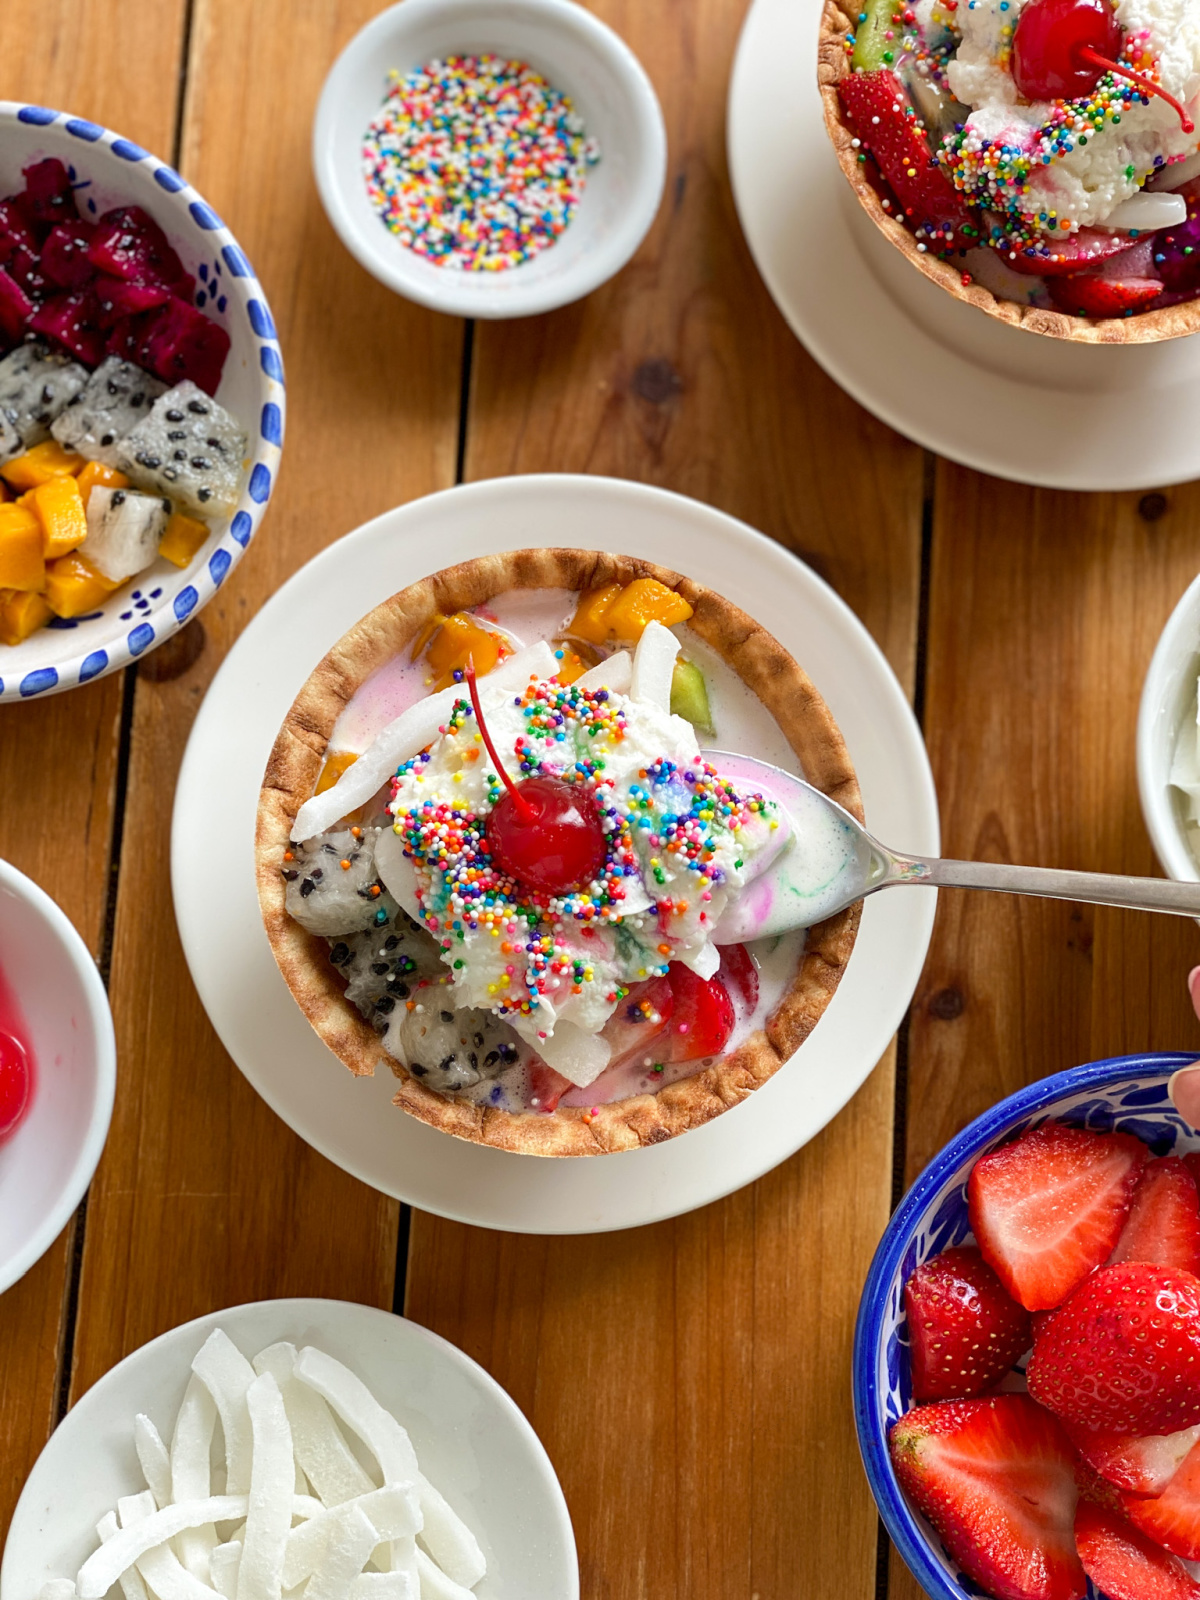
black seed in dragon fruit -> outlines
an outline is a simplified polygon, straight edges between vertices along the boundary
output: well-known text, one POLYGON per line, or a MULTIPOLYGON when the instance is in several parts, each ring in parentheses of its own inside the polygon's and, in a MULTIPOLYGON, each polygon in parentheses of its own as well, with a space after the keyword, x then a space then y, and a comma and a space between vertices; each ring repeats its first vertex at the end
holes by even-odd
POLYGON ((118 445, 136 425, 148 416, 155 401, 164 391, 165 385, 138 367, 115 357, 107 357, 93 372, 87 383, 55 420, 51 429, 53 435, 64 447, 92 460, 114 467, 119 467, 118 445))
POLYGON ((390 925, 400 913, 397 904, 378 883, 374 862, 374 841, 377 830, 364 828, 356 839, 349 828, 336 829, 291 848, 292 859, 281 863, 286 886, 285 901, 287 912, 309 932, 327 938, 343 937, 390 925))
POLYGON ((161 498, 132 490, 95 486, 90 490, 87 507, 86 553, 88 561, 113 583, 120 583, 142 571, 154 561, 170 512, 170 504, 161 498))
POLYGON ((205 519, 230 513, 235 507, 249 440, 234 418, 195 384, 186 380, 160 395, 149 415, 129 433, 118 449, 119 463, 137 484, 173 499, 179 506, 205 519))
POLYGON ((19 450, 10 449, 3 460, 49 438, 51 424, 87 382, 88 372, 60 351, 53 350, 40 341, 21 344, 0 361, 0 412, 19 438, 19 450))

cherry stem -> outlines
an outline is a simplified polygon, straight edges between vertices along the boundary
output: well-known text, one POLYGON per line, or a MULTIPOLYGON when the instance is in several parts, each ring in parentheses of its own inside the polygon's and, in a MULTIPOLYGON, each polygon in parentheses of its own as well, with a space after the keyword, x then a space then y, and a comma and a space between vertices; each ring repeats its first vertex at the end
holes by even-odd
POLYGON ((527 824, 536 821, 535 809, 520 794, 516 785, 510 777, 499 757, 484 719, 477 684, 477 677, 472 656, 469 655, 465 672, 471 701, 478 726, 488 753, 509 793, 527 824))
POLYGON ((1194 131, 1195 126, 1178 100, 1167 91, 1140 73, 1120 64, 1112 62, 1090 46, 1082 45, 1076 51, 1078 58, 1111 73, 1128 79, 1137 85, 1146 93, 1157 96, 1167 102, 1178 114, 1183 132, 1188 135, 1194 131))

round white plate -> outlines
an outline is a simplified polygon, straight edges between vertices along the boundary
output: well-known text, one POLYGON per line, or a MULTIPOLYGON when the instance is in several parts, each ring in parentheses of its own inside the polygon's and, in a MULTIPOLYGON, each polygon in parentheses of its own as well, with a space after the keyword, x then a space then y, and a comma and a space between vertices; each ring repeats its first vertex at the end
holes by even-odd
POLYGON ((797 656, 829 703, 856 763, 869 823, 886 843, 922 854, 939 850, 936 801, 924 745, 907 701, 879 649, 843 602, 789 552, 744 525, 695 501, 632 483, 590 476, 511 477, 452 489, 387 513, 321 553, 282 588, 246 629, 214 680, 194 726, 179 777, 173 822, 172 881, 183 947, 198 991, 221 1040, 250 1082, 289 1126, 329 1158, 367 1183, 425 1210, 479 1225, 531 1233, 585 1233, 640 1225, 691 1210, 745 1185, 789 1156, 827 1123, 865 1080, 903 1017, 923 964, 935 910, 932 891, 896 890, 867 902, 854 954, 828 1012, 794 1059, 740 1105, 692 1132, 652 1148, 578 1160, 516 1155, 452 1138, 391 1107, 391 1075, 355 1080, 313 1032, 278 972, 259 916, 252 850, 259 787, 271 746, 295 694, 325 651, 378 602, 432 570, 484 554, 560 543, 632 551, 710 584, 752 614, 797 656))
POLYGON ((842 176, 825 130, 815 75, 821 0, 755 0, 743 29, 732 76, 728 107, 728 148, 733 189, 744 232, 769 291, 798 338, 837 382, 869 411, 923 446, 980 471, 1032 484, 1079 490, 1129 490, 1180 482, 1200 475, 1200 433, 1194 425, 1193 400, 1200 373, 1200 338, 1124 347, 1085 347, 1012 329, 948 294, 917 271, 868 219, 842 176))
POLYGON ((176 1328, 136 1350, 102 1377, 69 1412, 35 1463, 14 1512, 0 1568, 0 1600, 31 1600, 49 1577, 72 1577, 97 1545, 95 1525, 124 1496, 145 1488, 133 1442, 133 1417, 144 1411, 168 1441, 194 1357, 212 1330, 220 1326, 248 1358, 278 1340, 314 1345, 349 1366, 409 1431, 423 1472, 475 1531, 489 1567, 475 1591, 476 1600, 578 1600, 578 1564, 569 1513, 550 1460, 523 1413, 491 1376, 453 1345, 419 1325, 382 1310, 341 1301, 299 1298, 265 1301, 222 1310, 176 1328))

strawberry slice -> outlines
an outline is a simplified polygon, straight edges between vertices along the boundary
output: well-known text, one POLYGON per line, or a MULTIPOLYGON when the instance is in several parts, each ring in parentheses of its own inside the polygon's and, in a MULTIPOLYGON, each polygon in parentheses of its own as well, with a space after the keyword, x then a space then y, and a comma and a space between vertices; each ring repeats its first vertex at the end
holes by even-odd
POLYGON ((1089 1272, 1108 1259, 1120 1235, 1141 1168, 1149 1154, 1139 1140, 1125 1134, 1099 1134, 1048 1123, 981 1158, 973 1168, 967 1189, 971 1226, 984 1256, 1010 1294, 1030 1311, 1056 1307, 1089 1272))
POLYGON ((1057 1311, 1035 1320, 1033 1350, 1026 1374, 1030 1395, 1065 1420, 1081 1427, 1136 1435, 1169 1434, 1200 1422, 1200 1278, 1175 1269, 1130 1262, 1102 1267, 1083 1282, 1057 1311))
POLYGON ((937 239, 944 248, 961 248, 978 240, 971 213, 942 168, 935 164, 926 129, 916 114, 897 75, 888 68, 863 72, 851 72, 838 83, 838 94, 844 110, 918 234, 937 239), (965 226, 972 233, 963 238, 956 237, 965 226))
POLYGON ((1012 246, 1002 242, 998 252, 1006 265, 1015 272, 1052 278, 1080 272, 1131 249, 1135 243, 1129 235, 1100 229, 1083 228, 1074 233, 1052 238, 1036 245, 1012 246))
POLYGON ((758 1003, 759 993, 759 971, 754 959, 743 944, 730 944, 721 947, 719 975, 729 991, 747 1012, 752 1012, 758 1003))
POLYGON ((1078 274, 1051 279, 1049 287, 1052 300, 1058 309, 1074 314, 1082 314, 1094 318, 1115 318, 1142 310, 1163 293, 1163 283, 1157 278, 1117 279, 1088 274, 1078 274))
POLYGON ((1030 1315, 1009 1296, 976 1247, 952 1248, 915 1269, 903 1289, 910 1346, 913 1396, 919 1400, 963 1398, 982 1394, 998 1382, 1030 1344, 1030 1315))
POLYGON ((655 1049, 662 1063, 685 1062, 719 1054, 729 1039, 735 1024, 734 1008, 727 989, 718 976, 705 981, 682 963, 671 962, 668 977, 674 998, 674 1007, 665 1036, 655 1049))
POLYGON ((1125 1519, 1086 1501, 1080 1501, 1075 1518, 1075 1539, 1082 1567, 1094 1586, 1110 1600, 1200 1600, 1200 1588, 1177 1558, 1165 1551, 1125 1519))
POLYGON ((1154 1498, 1146 1498, 1124 1491, 1120 1493, 1121 1505, 1125 1515, 1140 1531, 1172 1553, 1186 1560, 1200 1560, 1200 1445, 1196 1445, 1161 1494, 1154 1498))
POLYGON ((563 1094, 573 1087, 571 1081, 539 1059, 533 1059, 526 1070, 531 1109, 548 1114, 555 1111, 563 1094))
POLYGON ((1200 1193, 1200 1151, 1189 1151, 1184 1154, 1182 1158, 1198 1187, 1200 1193))
POLYGON ((1012 1393, 986 1399, 939 1403, 911 1410, 894 1425, 888 1438, 891 1456, 900 1483, 939 1534, 952 1558, 996 1600, 1081 1600, 1087 1587, 1074 1542, 1073 1527, 1078 1495, 1070 1446, 1058 1422, 1024 1395, 1012 1393))
POLYGON ((618 1064, 649 1048, 655 1051, 650 1064, 659 1059, 654 1042, 664 1033, 674 1009, 674 991, 667 977, 659 977, 635 986, 607 1020, 600 1034, 611 1047, 610 1066, 618 1064))
POLYGON ((1140 1495, 1157 1496, 1163 1492, 1194 1445, 1200 1441, 1200 1424, 1166 1435, 1137 1436, 1085 1429, 1070 1423, 1064 1423, 1067 1433, 1080 1457, 1091 1469, 1113 1485, 1140 1495))
POLYGON ((1144 1168, 1135 1191, 1128 1219, 1109 1262, 1136 1261, 1178 1268, 1200 1276, 1200 1200, 1193 1175, 1182 1159, 1173 1157, 1152 1161, 1144 1168))

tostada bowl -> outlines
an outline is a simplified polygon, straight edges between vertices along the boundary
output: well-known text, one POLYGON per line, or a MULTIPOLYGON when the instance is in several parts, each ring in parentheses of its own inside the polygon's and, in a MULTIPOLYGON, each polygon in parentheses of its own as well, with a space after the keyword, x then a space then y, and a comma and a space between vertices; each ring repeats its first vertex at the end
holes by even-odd
POLYGON ((869 1270, 860 1303, 853 1351, 853 1383, 856 1429, 865 1470, 887 1532, 924 1592, 936 1600, 968 1600, 985 1592, 963 1572, 898 1482, 888 1448, 889 1429, 913 1404, 909 1341, 904 1305, 904 1285, 917 1267, 947 1249, 974 1242, 968 1212, 967 1181, 977 1160, 1028 1130, 1052 1122, 1095 1132, 1128 1134, 1145 1144, 1156 1157, 1200 1150, 1200 1134, 1176 1113, 1167 1088, 1173 1073, 1196 1062, 1193 1055, 1151 1053, 1097 1061, 1066 1070, 1016 1091, 972 1121, 934 1157, 910 1188, 887 1225, 869 1270))
MULTIPOLYGON (((0 195, 21 191, 23 170, 46 159, 61 162, 69 175, 78 221, 86 228, 116 208, 137 207, 161 233, 183 272, 171 302, 210 322, 229 343, 218 383, 208 392, 236 423, 241 458, 218 511, 192 511, 190 539, 172 544, 173 560, 149 547, 144 565, 111 567, 106 589, 95 602, 69 608, 16 643, 0 643, 0 702, 62 692, 127 666, 179 630, 206 605, 242 556, 258 528, 277 477, 284 432, 284 376, 277 334, 265 296, 247 257, 226 225, 195 189, 169 165, 118 134, 82 119, 35 105, 0 103, 0 195)), ((141 292, 150 309, 119 318, 135 344, 161 310, 135 274, 127 287, 141 292)), ((82 363, 93 374, 100 360, 116 359, 115 346, 82 363)), ((17 342, 7 332, 0 340, 0 355, 17 342)), ((0 503, 21 490, 11 485, 0 493, 0 503)), ((6 413, 8 397, 0 384, 0 413, 6 413)), ((0 238, 0 256, 11 266, 4 238, 0 238)), ((116 323, 101 332, 116 339, 116 323)), ((157 391, 169 386, 153 373, 157 391)), ((0 458, 5 423, 0 416, 0 458)), ((48 420, 52 430, 66 413, 48 420)), ((149 490, 149 479, 134 485, 149 490)))
POLYGON ((1097 16, 1111 56, 1133 60, 1153 82, 1167 81, 1182 103, 1178 111, 1124 77, 1109 73, 1076 98, 1059 98, 1041 85, 1025 94, 1041 65, 1030 42, 1021 56, 1018 28, 1025 13, 1070 9, 1070 0, 937 0, 908 7, 885 0, 822 0, 817 72, 827 133, 856 199, 881 233, 924 275, 952 296, 1015 328, 1083 344, 1150 343, 1184 336, 1200 329, 1200 275, 1190 262, 1200 235, 1200 134, 1183 132, 1182 120, 1200 120, 1200 13, 1190 0, 1177 0, 1156 12, 1138 0, 1075 0, 1076 8, 1097 16), (882 94, 884 73, 896 92, 882 94), (902 143, 915 128, 918 144, 902 143))
POLYGON ((734 604, 680 574, 625 555, 550 548, 477 558, 414 583, 364 617, 319 664, 291 707, 269 759, 257 810, 256 867, 260 905, 274 956, 295 998, 321 1038, 355 1075, 388 1065, 401 1082, 394 1103, 426 1123, 470 1141, 543 1156, 595 1154, 657 1143, 712 1119, 764 1083, 816 1027, 848 962, 859 920, 857 906, 759 950, 710 939, 725 903, 788 840, 789 824, 768 801, 736 793, 699 760, 699 724, 707 741, 778 763, 798 760, 809 780, 860 816, 858 785, 842 737, 822 699, 789 652, 734 604), (602 795, 603 869, 568 886, 528 888, 492 861, 502 790, 495 764, 523 780, 570 772, 583 813, 602 795), (468 655, 480 668, 479 699, 501 758, 484 755, 462 670, 468 655), (653 702, 649 640, 665 649, 671 709, 653 702), (353 907, 358 943, 335 927, 343 901, 353 907), (693 698, 675 706, 681 673, 693 698), (459 1033, 468 1009, 479 1037, 459 1033), (570 737, 576 763, 553 745, 570 737), (620 642, 641 633, 632 659, 620 642))

